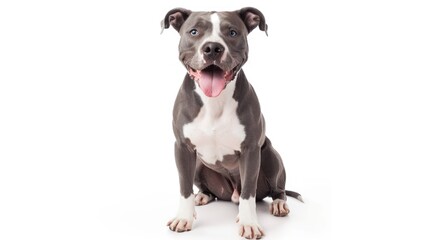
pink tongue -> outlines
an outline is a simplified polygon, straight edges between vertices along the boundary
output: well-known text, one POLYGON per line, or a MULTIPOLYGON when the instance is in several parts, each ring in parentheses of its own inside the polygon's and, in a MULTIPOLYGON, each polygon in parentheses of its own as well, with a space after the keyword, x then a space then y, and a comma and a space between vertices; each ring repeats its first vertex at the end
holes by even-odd
POLYGON ((226 79, 224 77, 224 73, 222 70, 218 69, 211 69, 209 70, 205 70, 201 71, 201 73, 199 81, 199 85, 200 87, 203 91, 206 96, 211 97, 217 97, 221 92, 224 88, 226 83, 226 79))

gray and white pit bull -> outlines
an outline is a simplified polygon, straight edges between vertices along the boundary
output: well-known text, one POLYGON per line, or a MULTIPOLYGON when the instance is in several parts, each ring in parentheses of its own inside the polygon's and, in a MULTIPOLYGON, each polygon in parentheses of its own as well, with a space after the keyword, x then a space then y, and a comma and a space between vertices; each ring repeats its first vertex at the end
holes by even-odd
POLYGON ((246 238, 261 238, 264 233, 257 221, 255 201, 270 197, 274 200, 270 206, 270 212, 275 216, 286 216, 289 212, 286 202, 286 195, 302 200, 300 194, 285 190, 286 175, 281 157, 272 146, 270 141, 265 135, 265 123, 255 91, 247 80, 242 68, 248 57, 247 35, 258 26, 260 30, 267 32, 267 27, 263 14, 257 9, 248 7, 234 12, 194 12, 181 8, 176 8, 169 11, 161 23, 163 31, 171 26, 178 31, 181 37, 179 45, 179 58, 186 68, 187 73, 176 99, 173 112, 173 128, 176 140, 175 145, 175 156, 179 177, 181 198, 177 215, 167 224, 171 230, 178 232, 191 230, 195 213, 195 205, 204 205, 216 199, 231 201, 239 204, 238 222, 240 235, 246 238), (193 183, 200 189, 197 195, 193 195, 193 183))

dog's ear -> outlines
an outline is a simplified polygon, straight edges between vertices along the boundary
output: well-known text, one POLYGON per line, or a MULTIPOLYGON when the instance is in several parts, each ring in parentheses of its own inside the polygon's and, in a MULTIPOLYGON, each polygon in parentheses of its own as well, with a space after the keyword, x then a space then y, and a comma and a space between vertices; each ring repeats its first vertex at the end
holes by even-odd
POLYGON ((252 7, 246 7, 236 11, 241 18, 245 24, 249 33, 258 26, 261 31, 265 31, 267 35, 268 26, 265 21, 264 15, 257 9, 252 7))
POLYGON ((192 11, 182 8, 174 8, 167 13, 165 17, 161 22, 161 27, 162 29, 161 34, 164 29, 168 29, 170 25, 173 26, 174 29, 179 32, 180 29, 182 25, 186 20, 192 12, 192 11))

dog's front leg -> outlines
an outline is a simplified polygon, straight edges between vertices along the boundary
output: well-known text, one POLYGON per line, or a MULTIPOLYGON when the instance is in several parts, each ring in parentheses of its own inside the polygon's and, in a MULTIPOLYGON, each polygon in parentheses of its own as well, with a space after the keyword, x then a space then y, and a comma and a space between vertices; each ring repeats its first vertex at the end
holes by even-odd
POLYGON ((242 151, 242 153, 239 164, 241 181, 242 188, 239 203, 239 211, 237 219, 239 224, 239 234, 244 237, 248 239, 260 238, 264 235, 262 229, 258 224, 256 212, 256 190, 261 160, 261 154, 259 146, 254 146, 250 147, 245 147, 242 151))
POLYGON ((191 150, 185 143, 176 142, 175 147, 175 156, 177 169, 179 174, 180 190, 181 195, 180 199, 179 208, 176 217, 169 221, 167 224, 172 231, 180 232, 189 231, 191 230, 195 214, 195 207, 193 189, 193 182, 195 173, 196 161, 196 155, 195 151, 191 150))

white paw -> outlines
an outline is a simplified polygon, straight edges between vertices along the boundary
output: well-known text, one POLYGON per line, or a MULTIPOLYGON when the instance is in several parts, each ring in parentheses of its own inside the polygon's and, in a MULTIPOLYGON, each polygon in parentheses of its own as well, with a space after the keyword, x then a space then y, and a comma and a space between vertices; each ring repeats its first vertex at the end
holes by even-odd
POLYGON ((192 227, 193 221, 196 216, 195 209, 195 205, 194 201, 195 197, 192 193, 188 198, 181 197, 180 199, 179 208, 176 217, 170 220, 167 224, 170 230, 177 232, 191 231, 192 227))
POLYGON ((264 234, 263 230, 262 229, 259 225, 244 225, 240 224, 239 229, 239 234, 241 237, 245 237, 247 239, 261 239, 264 234))
POLYGON ((286 204, 285 200, 280 199, 276 199, 271 203, 270 208, 270 213, 274 215, 274 216, 283 217, 288 215, 290 211, 288 208, 287 204, 286 204))
POLYGON ((248 239, 260 239, 264 234, 263 230, 259 225, 257 220, 255 199, 252 196, 248 199, 242 199, 240 196, 239 203, 239 213, 237 219, 238 224, 239 222, 239 235, 248 239))
POLYGON ((167 225, 171 231, 180 232, 189 231, 192 229, 193 219, 181 219, 175 218, 171 220, 167 223, 167 225))
POLYGON ((199 206, 201 205, 205 205, 212 201, 214 198, 214 196, 210 194, 211 195, 207 195, 201 192, 199 192, 195 197, 195 205, 199 206))

